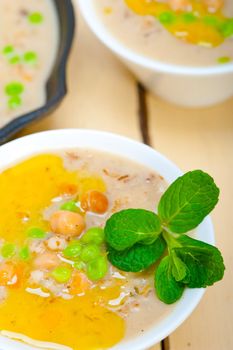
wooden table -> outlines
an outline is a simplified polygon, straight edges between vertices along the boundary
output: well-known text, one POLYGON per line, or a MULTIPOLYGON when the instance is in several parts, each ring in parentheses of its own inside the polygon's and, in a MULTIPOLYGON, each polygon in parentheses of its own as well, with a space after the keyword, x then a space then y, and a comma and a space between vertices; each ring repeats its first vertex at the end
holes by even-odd
POLYGON ((223 281, 208 289, 200 304, 188 320, 164 341, 154 347, 153 350, 233 350, 233 344, 233 212, 233 98, 225 103, 212 108, 193 110, 180 108, 165 102, 145 91, 126 68, 98 41, 80 18, 78 31, 70 59, 68 73, 68 82, 69 92, 59 109, 48 118, 28 128, 23 134, 27 134, 43 130, 62 128, 89 128, 109 131, 121 134, 148 143, 173 161, 185 171, 198 168, 205 170, 213 176, 221 189, 221 197, 220 202, 213 214, 217 243, 223 253, 227 269, 223 281))

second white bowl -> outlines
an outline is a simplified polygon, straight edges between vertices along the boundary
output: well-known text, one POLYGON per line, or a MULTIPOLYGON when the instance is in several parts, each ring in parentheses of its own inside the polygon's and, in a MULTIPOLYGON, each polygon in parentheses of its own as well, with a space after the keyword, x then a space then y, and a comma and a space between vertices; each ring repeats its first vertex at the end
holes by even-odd
POLYGON ((96 36, 112 51, 117 55, 146 87, 155 94, 173 103, 189 107, 201 107, 210 106, 221 102, 233 96, 233 63, 209 67, 194 67, 173 65, 164 63, 141 56, 125 46, 113 36, 97 14, 92 0, 77 0, 82 13, 87 23, 96 36))

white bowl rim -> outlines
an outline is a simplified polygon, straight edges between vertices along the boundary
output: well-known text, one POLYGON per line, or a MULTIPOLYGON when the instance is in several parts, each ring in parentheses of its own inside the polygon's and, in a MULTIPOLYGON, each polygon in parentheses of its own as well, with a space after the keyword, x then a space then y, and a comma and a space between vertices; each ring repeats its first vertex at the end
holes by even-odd
POLYGON ((154 59, 151 59, 145 56, 139 54, 129 48, 125 46, 113 35, 108 31, 102 22, 97 14, 93 9, 93 0, 76 0, 79 4, 82 14, 91 29, 96 36, 108 47, 114 52, 118 55, 124 59, 140 66, 144 68, 152 70, 176 75, 199 76, 203 76, 222 75, 233 72, 233 63, 229 63, 222 65, 217 65, 202 67, 188 66, 184 66, 175 64, 163 63, 154 59))
MULTIPOLYGON (((35 154, 74 148, 85 148, 94 149, 122 156, 136 161, 157 171, 169 182, 173 181, 182 174, 181 170, 173 163, 164 156, 150 147, 146 145, 123 136, 107 132, 85 129, 58 129, 32 134, 12 141, 0 147, 0 157, 1 171, 18 162, 35 154)), ((149 348, 163 339, 175 330, 191 313, 200 301, 205 291, 204 289, 186 289, 184 295, 175 305, 171 312, 159 322, 148 330, 131 340, 123 340, 118 344, 110 349, 114 350, 143 350, 149 348)), ((196 236, 209 243, 214 245, 214 235, 213 226, 209 215, 201 224, 196 231, 196 236)), ((4 350, 25 350, 36 349, 0 336, 0 343, 4 346, 4 350)))

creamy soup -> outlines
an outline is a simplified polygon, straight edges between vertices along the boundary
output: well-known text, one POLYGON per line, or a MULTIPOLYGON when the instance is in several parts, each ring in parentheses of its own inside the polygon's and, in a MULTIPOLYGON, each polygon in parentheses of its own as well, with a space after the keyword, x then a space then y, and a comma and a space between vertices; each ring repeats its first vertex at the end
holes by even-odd
POLYGON ((159 200, 167 185, 163 178, 150 169, 123 158, 111 154, 79 149, 47 154, 36 155, 31 158, 13 166, 0 174, 0 212, 5 214, 0 216, 0 325, 1 335, 46 348, 84 350, 109 348, 123 339, 135 337, 156 324, 174 308, 164 304, 156 298, 153 286, 153 269, 143 273, 126 273, 115 268, 107 261, 105 244, 101 237, 105 222, 113 213, 125 208, 143 208, 154 211, 159 200), (93 227, 98 237, 94 249, 88 234, 93 227))
POLYGON ((0 3, 0 126, 2 126, 10 121, 14 118, 41 107, 45 102, 46 98, 46 83, 54 62, 58 45, 58 20, 53 0, 1 0, 0 3))
POLYGON ((144 0, 93 0, 96 9, 101 20, 108 29, 122 44, 140 54, 152 59, 158 60, 162 62, 180 65, 197 66, 206 66, 218 64, 225 64, 229 62, 233 59, 233 2, 230 0, 223 1, 207 0, 200 1, 194 0, 169 0, 160 1, 154 0, 150 1, 144 0), (211 4, 215 4, 216 8, 212 7, 211 4))

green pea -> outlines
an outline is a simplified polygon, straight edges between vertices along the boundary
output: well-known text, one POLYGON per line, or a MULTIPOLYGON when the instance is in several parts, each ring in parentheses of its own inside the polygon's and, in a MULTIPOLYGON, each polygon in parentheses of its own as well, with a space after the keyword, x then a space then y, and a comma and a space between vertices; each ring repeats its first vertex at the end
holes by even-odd
POLYGON ((161 23, 165 25, 167 25, 171 24, 175 21, 176 17, 174 14, 174 13, 168 11, 166 12, 162 12, 159 16, 158 18, 161 23))
POLYGON ((38 12, 33 12, 35 13, 31 13, 28 17, 29 22, 32 24, 39 24, 43 22, 43 16, 42 14, 38 12))
POLYGON ((27 230, 27 235, 29 238, 38 239, 44 239, 46 237, 46 233, 43 229, 36 227, 32 227, 27 230))
POLYGON ((24 87, 22 83, 18 82, 12 82, 8 84, 5 87, 5 93, 10 96, 13 96, 22 94, 24 90, 24 87))
POLYGON ((189 12, 190 13, 186 13, 182 14, 182 18, 185 23, 192 23, 198 20, 197 19, 197 18, 193 13, 189 12))
POLYGON ((17 55, 14 56, 9 59, 9 63, 13 65, 16 64, 18 64, 20 61, 20 57, 17 55))
POLYGON ((203 20, 204 23, 210 26, 217 27, 219 26, 219 19, 217 17, 209 15, 205 16, 204 16, 202 20, 203 20))
POLYGON ((67 258, 75 258, 79 257, 82 249, 82 246, 80 242, 78 241, 72 241, 63 251, 63 255, 67 258))
POLYGON ((76 261, 78 262, 75 262, 73 266, 75 267, 73 268, 84 271, 86 268, 86 264, 85 263, 81 261, 76 261))
POLYGON ((218 63, 221 64, 225 64, 230 62, 231 60, 232 59, 228 56, 222 56, 224 57, 219 57, 217 60, 218 63))
POLYGON ((25 246, 21 248, 19 252, 19 255, 20 259, 25 260, 25 261, 29 260, 30 256, 30 251, 28 247, 29 246, 25 246))
POLYGON ((221 34, 226 38, 232 36, 233 34, 233 19, 230 19, 226 21, 221 25, 220 30, 221 34))
POLYGON ((14 47, 12 45, 8 45, 4 47, 2 51, 3 54, 5 55, 9 55, 13 54, 14 50, 14 47))
POLYGON ((15 109, 21 106, 22 102, 22 99, 18 96, 17 95, 15 96, 10 97, 8 101, 8 105, 9 109, 15 109))
POLYGON ((88 264, 87 269, 87 275, 89 279, 94 281, 103 278, 106 274, 108 270, 108 265, 106 257, 102 256, 99 257, 93 260, 88 264))
POLYGON ((80 257, 83 262, 88 262, 98 257, 101 253, 101 252, 100 248, 96 245, 91 244, 93 245, 88 245, 83 248, 81 253, 80 257))
POLYGON ((67 267, 59 266, 52 271, 51 275, 57 282, 61 283, 65 283, 69 281, 71 277, 72 273, 72 271, 71 269, 67 267))
POLYGON ((36 63, 37 59, 37 55, 36 53, 32 51, 29 51, 25 53, 23 57, 24 61, 29 64, 33 64, 36 63))
POLYGON ((78 209, 76 205, 76 202, 74 201, 70 201, 68 202, 67 202, 61 205, 60 209, 69 211, 76 212, 78 211, 78 209))
POLYGON ((16 247, 15 245, 10 243, 7 243, 3 245, 1 249, 1 254, 3 258, 10 258, 14 256, 16 251, 16 247))
POLYGON ((98 245, 103 243, 105 238, 104 234, 104 230, 102 228, 98 227, 93 227, 91 228, 85 232, 86 233, 82 236, 81 241, 82 242, 86 244, 91 243, 97 244, 98 245))

